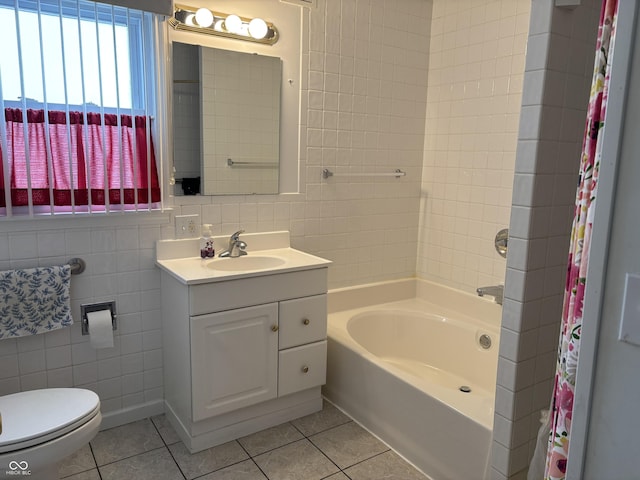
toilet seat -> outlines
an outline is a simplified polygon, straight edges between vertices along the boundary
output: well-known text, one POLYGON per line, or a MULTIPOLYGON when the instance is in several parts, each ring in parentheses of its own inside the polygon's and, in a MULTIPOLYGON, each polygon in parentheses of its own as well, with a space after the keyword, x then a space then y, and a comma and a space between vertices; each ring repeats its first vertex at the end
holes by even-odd
POLYGON ((92 391, 74 388, 52 388, 48 389, 27 391, 0 397, 0 412, 2 416, 2 432, 0 436, 0 455, 10 452, 24 449, 53 440, 66 434, 88 422, 100 413, 100 406, 99 397, 92 391))

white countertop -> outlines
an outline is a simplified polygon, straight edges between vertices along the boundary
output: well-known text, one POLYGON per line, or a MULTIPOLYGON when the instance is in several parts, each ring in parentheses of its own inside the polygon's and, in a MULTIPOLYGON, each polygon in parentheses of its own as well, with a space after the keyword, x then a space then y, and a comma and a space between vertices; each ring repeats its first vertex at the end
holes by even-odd
MULTIPOLYGON (((189 252, 197 253, 198 239, 176 240, 167 240, 159 241, 157 245, 157 257, 156 264, 162 269, 170 274, 182 283, 189 285, 240 279, 327 267, 333 262, 289 247, 289 239, 288 232, 269 232, 264 234, 247 234, 240 237, 248 243, 247 251, 248 255, 236 258, 214 258, 202 259, 198 256, 186 256, 189 252), (277 265, 263 268, 255 268, 251 265, 252 257, 260 260, 266 257, 274 259, 277 265), (248 268, 244 270, 246 261, 248 268)), ((215 237, 217 255, 223 250, 223 241, 229 237, 215 237)))

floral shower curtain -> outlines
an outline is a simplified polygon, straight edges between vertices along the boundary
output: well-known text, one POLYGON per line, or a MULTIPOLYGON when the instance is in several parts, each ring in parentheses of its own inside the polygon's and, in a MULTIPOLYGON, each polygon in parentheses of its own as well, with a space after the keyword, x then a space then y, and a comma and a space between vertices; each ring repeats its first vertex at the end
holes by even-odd
POLYGON ((565 478, 573 405, 577 364, 580 345, 583 305, 590 248, 591 233, 597 189, 603 129, 606 109, 609 80, 608 61, 613 50, 618 0, 603 0, 597 43, 595 64, 582 151, 579 182, 577 193, 571 239, 559 348, 551 413, 552 417, 544 480, 559 480, 565 478))

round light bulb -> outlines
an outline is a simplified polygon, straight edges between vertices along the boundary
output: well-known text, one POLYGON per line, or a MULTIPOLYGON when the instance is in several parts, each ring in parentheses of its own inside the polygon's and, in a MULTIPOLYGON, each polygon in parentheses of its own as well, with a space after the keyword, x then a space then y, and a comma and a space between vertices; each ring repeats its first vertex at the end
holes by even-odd
POLYGON ((225 22, 225 27, 228 32, 232 33, 236 33, 240 32, 242 25, 242 21, 239 16, 233 14, 226 17, 225 22))
POLYGON ((199 26, 204 27, 210 27, 214 21, 214 17, 212 13, 209 9, 204 8, 200 8, 196 11, 195 18, 199 26))
POLYGON ((253 38, 258 39, 263 39, 267 35, 268 29, 267 23, 263 19, 259 18, 255 18, 249 22, 249 33, 253 38))
POLYGON ((213 29, 219 32, 223 32, 224 30, 224 20, 220 19, 219 19, 217 20, 216 20, 213 26, 213 29))
POLYGON ((191 13, 186 16, 184 23, 189 26, 196 26, 196 23, 194 22, 195 16, 196 15, 191 13))

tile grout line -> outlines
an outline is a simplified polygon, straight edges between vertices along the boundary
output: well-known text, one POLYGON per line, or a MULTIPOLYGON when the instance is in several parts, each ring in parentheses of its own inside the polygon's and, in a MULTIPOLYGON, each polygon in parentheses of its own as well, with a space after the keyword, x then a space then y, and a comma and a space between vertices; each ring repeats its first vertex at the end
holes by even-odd
MULTIPOLYGON (((57 477, 59 480, 63 480, 68 478, 74 476, 88 472, 93 470, 97 470, 100 480, 103 480, 99 470, 95 456, 93 452, 93 449, 90 443, 86 444, 89 448, 92 458, 94 462, 94 466, 90 468, 79 471, 63 477, 57 477)), ((58 462, 58 470, 63 462, 58 462)), ((67 459, 63 459, 63 461, 65 460, 67 459)))
MULTIPOLYGON (((290 422, 304 437, 306 439, 330 461, 338 468, 340 472, 344 474, 347 478, 352 479, 345 471, 347 469, 372 459, 387 452, 392 451, 390 447, 386 443, 382 442, 387 449, 355 463, 343 469, 339 466, 318 446, 312 441, 311 437, 337 428, 348 424, 349 423, 353 423, 360 426, 354 419, 341 410, 339 409, 349 420, 345 422, 321 430, 309 435, 307 435, 303 432, 294 424, 290 422)), ((325 479, 330 477, 338 472, 336 472, 326 477, 322 477, 325 479)), ((334 404, 330 402, 328 402, 336 408, 334 404)))
MULTIPOLYGON (((349 423, 354 423, 358 425, 351 417, 348 417, 350 420, 341 424, 332 426, 323 430, 318 431, 311 435, 305 437, 311 444, 325 455, 325 456, 331 460, 325 452, 317 445, 312 441, 311 437, 318 435, 348 424, 349 423)), ((381 454, 379 453, 373 455, 373 456, 355 463, 355 464, 351 465, 345 468, 349 468, 360 463, 381 454)), ((344 470, 332 461, 340 470, 340 471, 344 473, 344 470)), ((388 447, 386 451, 390 451, 388 447)))
POLYGON ((334 425, 328 428, 319 431, 312 434, 308 436, 292 423, 293 427, 297 429, 303 436, 306 440, 332 463, 335 465, 339 472, 336 472, 324 478, 328 478, 335 474, 340 472, 349 478, 350 478, 344 471, 341 467, 336 464, 325 452, 312 441, 310 437, 322 433, 327 432, 331 430, 347 424, 354 421, 348 415, 349 420, 345 422, 338 425, 334 425))
MULTIPOLYGON (((369 457, 347 466, 343 469, 332 460, 320 447, 315 444, 311 438, 320 434, 325 433, 351 423, 360 425, 347 415, 348 421, 319 430, 307 435, 297 426, 290 421, 285 423, 291 425, 303 438, 288 442, 255 455, 251 455, 242 443, 238 439, 234 440, 246 454, 248 458, 239 461, 210 471, 196 477, 192 480, 206 476, 218 471, 231 467, 250 459, 266 479, 270 480, 267 474, 258 464, 255 459, 259 456, 303 440, 306 440, 318 451, 337 468, 337 471, 323 478, 326 479, 341 472, 347 479, 351 479, 345 470, 368 461, 393 450, 384 444, 387 448, 382 452, 377 453, 369 457)), ((100 468, 112 464, 163 448, 168 451, 183 478, 188 480, 187 476, 180 466, 161 433, 158 426, 150 416, 148 419, 152 424, 156 433, 160 438, 163 445, 160 447, 126 457, 98 466, 93 445, 89 444, 91 453, 100 479, 102 480, 102 474, 100 468)))
MULTIPOLYGON (((334 472, 332 475, 342 471, 341 467, 336 464, 325 452, 316 445, 313 442, 310 438, 306 437, 307 441, 315 448, 326 458, 333 464, 335 465, 338 470, 338 472, 334 472)), ((324 431, 327 431, 331 429, 328 429, 324 431)), ((319 432, 317 433, 321 433, 323 432, 319 432)))
POLYGON ((115 464, 124 460, 132 459, 132 458, 152 452, 165 448, 167 448, 166 445, 164 445, 145 451, 131 455, 108 462, 101 465, 97 465, 98 470, 99 469, 106 466, 115 464))
POLYGON ((310 439, 310 437, 317 435, 321 433, 327 432, 331 430, 345 425, 355 421, 349 417, 348 416, 349 420, 340 424, 334 425, 331 426, 313 433, 314 434, 307 435, 292 423, 292 424, 304 437, 305 438, 310 439))
MULTIPOLYGON (((244 447, 241 442, 237 438, 236 440, 247 454, 252 459, 256 457, 273 451, 279 448, 290 445, 301 440, 305 438, 304 433, 297 431, 304 437, 294 440, 290 441, 276 447, 270 448, 266 450, 255 455, 251 455, 244 447)), ((281 424, 277 425, 271 428, 277 427, 283 425, 287 423, 291 425, 295 429, 297 430, 295 426, 290 422, 284 422, 281 424)), ((254 432, 259 434, 260 432, 254 432)), ((246 436, 251 436, 251 434, 246 436)), ((243 438, 245 437, 240 437, 243 438)))
MULTIPOLYGON (((250 457, 245 459, 244 459, 222 467, 213 470, 202 474, 192 478, 192 479, 189 480, 197 480, 207 476, 225 469, 239 464, 247 461, 248 460, 254 460, 250 457)), ((216 447, 212 447, 210 448, 214 448, 216 447)))
MULTIPOLYGON (((293 425, 306 439, 338 468, 341 473, 342 473, 350 479, 352 478, 345 472, 346 469, 351 468, 393 450, 385 443, 381 442, 386 448, 386 450, 375 454, 370 457, 361 460, 353 464, 348 466, 343 469, 334 462, 320 447, 316 445, 310 437, 329 431, 348 424, 349 423, 353 423, 361 427, 357 422, 349 416, 345 414, 349 420, 341 424, 332 426, 323 430, 316 432, 311 435, 307 436, 294 425, 293 425)), ((327 476, 323 478, 328 478, 332 475, 327 476)), ((366 430, 369 434, 368 430, 366 430)))
POLYGON ((252 456, 250 459, 256 467, 263 475, 267 480, 270 480, 268 476, 257 463, 252 456))
POLYGON ((329 477, 341 472, 348 476, 329 456, 311 441, 310 436, 316 435, 325 432, 329 431, 343 425, 345 425, 354 421, 348 416, 349 420, 343 423, 329 427, 314 433, 308 436, 303 432, 294 424, 291 421, 282 423, 288 423, 304 437, 270 449, 260 453, 254 456, 250 454, 238 440, 236 440, 251 459, 265 476, 267 480, 271 480, 266 473, 260 467, 255 460, 255 457, 274 451, 278 449, 301 441, 306 440, 339 470, 322 479, 330 478, 329 477))
MULTIPOLYGON (((234 442, 239 444, 239 445, 245 452, 248 456, 248 458, 243 459, 233 463, 220 467, 192 478, 191 480, 196 480, 202 478, 211 474, 222 470, 239 464, 244 462, 248 460, 254 460, 251 456, 237 440, 233 440, 226 443, 234 442)), ((256 465, 264 475, 264 473, 257 464, 256 464, 256 465)), ((224 443, 210 448, 215 448, 219 446, 224 444, 224 443)), ((255 460, 253 463, 255 464, 255 460)), ((194 454, 189 454, 192 455, 194 454)), ((185 477, 186 479, 186 474, 185 477)))
POLYGON ((164 438, 160 432, 158 427, 155 423, 151 417, 149 417, 149 420, 153 426, 162 441, 164 445, 164 447, 168 452, 172 459, 176 465, 179 471, 185 480, 187 479, 187 477, 181 468, 170 449, 164 438))
POLYGON ((247 450, 242 443, 237 440, 236 441, 249 457, 249 458, 267 480, 270 480, 268 476, 257 463, 254 458, 247 450))
POLYGON ((91 442, 89 442, 89 447, 93 460, 94 460, 95 468, 98 473, 99 479, 102 480, 102 475, 98 466, 93 449, 93 447, 91 444, 91 442))
POLYGON ((350 419, 350 420, 338 425, 334 425, 314 433, 308 436, 297 427, 290 421, 277 425, 278 426, 288 423, 303 436, 301 438, 294 440, 288 442, 266 450, 252 456, 244 447, 241 442, 237 438, 236 440, 247 454, 252 459, 259 456, 273 451, 300 441, 305 439, 309 440, 315 447, 315 444, 310 440, 310 436, 316 435, 330 430, 346 424, 354 421, 350 419))
POLYGON ((388 447, 385 451, 375 454, 372 456, 368 458, 359 461, 345 468, 345 469, 341 471, 350 478, 348 474, 345 471, 345 470, 361 464, 364 463, 389 452, 394 452, 389 448, 388 447))
MULTIPOLYGON (((348 413, 325 397, 323 397, 323 400, 332 405, 341 412, 348 418, 357 425, 373 436, 384 445, 388 449, 383 452, 378 453, 367 459, 358 462, 346 468, 350 468, 390 451, 394 454, 400 456, 403 462, 407 464, 417 471, 422 475, 428 480, 429 477, 412 464, 405 459, 404 457, 399 455, 397 451, 376 435, 367 428, 365 428, 362 424, 351 417, 348 413)), ((350 478, 346 473, 342 469, 342 472, 350 478)))

